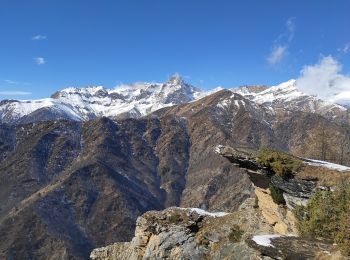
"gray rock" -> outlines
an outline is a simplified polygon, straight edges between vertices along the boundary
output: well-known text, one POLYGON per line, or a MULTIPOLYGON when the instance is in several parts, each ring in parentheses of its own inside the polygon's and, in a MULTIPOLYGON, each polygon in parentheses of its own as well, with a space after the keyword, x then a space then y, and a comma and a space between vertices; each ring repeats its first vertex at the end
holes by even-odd
POLYGON ((271 183, 276 187, 282 190, 292 196, 295 197, 307 199, 311 197, 316 187, 316 183, 314 181, 308 180, 303 180, 289 179, 287 180, 280 177, 281 176, 274 175, 271 179, 271 183))
POLYGON ((286 202, 286 206, 290 209, 292 210, 296 208, 297 205, 301 205, 305 206, 307 204, 308 200, 309 199, 298 197, 293 196, 287 193, 283 193, 283 196, 286 202))

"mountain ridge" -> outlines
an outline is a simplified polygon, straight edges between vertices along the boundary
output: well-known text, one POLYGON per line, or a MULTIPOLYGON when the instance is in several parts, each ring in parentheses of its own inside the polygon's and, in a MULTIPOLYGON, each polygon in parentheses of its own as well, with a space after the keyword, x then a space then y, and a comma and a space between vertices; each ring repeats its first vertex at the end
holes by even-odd
MULTIPOLYGON (((99 117, 104 116, 115 118, 138 118, 149 114, 162 108, 192 102, 226 88, 219 87, 208 91, 202 90, 187 83, 182 79, 180 75, 175 74, 166 83, 152 83, 142 82, 131 84, 123 85, 110 89, 105 88, 102 86, 91 86, 79 88, 75 87, 71 87, 63 89, 52 94, 50 98, 35 100, 2 100, 0 103, 0 122, 12 124, 16 124, 40 121, 64 119, 79 121, 85 121, 99 117)), ((244 86, 236 88, 229 88, 228 90, 241 95, 257 104, 264 106, 275 112, 283 108, 283 110, 300 111, 315 113, 328 117, 338 117, 342 120, 347 120, 347 107, 321 100, 315 96, 305 94, 298 90, 296 80, 293 79, 275 86, 268 87, 264 85, 250 86, 244 86)))
POLYGON ((68 119, 78 121, 84 121, 103 116, 114 117, 130 117, 137 118, 148 114, 154 111, 164 107, 183 103, 193 101, 210 93, 199 89, 189 84, 185 83, 179 75, 174 75, 166 83, 136 83, 128 85, 124 85, 111 89, 107 89, 101 86, 92 86, 80 88, 71 87, 63 89, 52 94, 50 98, 46 98, 37 100, 3 100, 0 104, 0 122, 7 123, 25 123, 33 121, 40 121, 49 119, 68 119), (48 119, 47 113, 51 115, 48 119))

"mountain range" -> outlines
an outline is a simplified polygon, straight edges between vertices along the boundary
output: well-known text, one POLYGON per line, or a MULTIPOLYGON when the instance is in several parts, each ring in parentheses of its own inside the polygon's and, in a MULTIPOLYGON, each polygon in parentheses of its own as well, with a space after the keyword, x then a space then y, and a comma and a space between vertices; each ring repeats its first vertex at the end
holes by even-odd
POLYGON ((210 93, 201 90, 189 84, 185 83, 179 75, 175 74, 166 83, 137 83, 129 85, 123 85, 113 89, 106 89, 101 86, 94 86, 82 88, 67 88, 56 92, 49 98, 38 100, 17 101, 15 100, 5 100, 0 103, 0 121, 6 123, 18 123, 56 119, 68 119, 78 121, 84 121, 102 116, 111 117, 130 117, 137 118, 148 114, 161 108, 193 101, 210 93))
POLYGON ((2 100, 0 106, 0 237, 0 259, 86 259, 94 248, 117 242, 128 241, 133 237, 137 217, 150 210, 161 210, 172 206, 201 208, 210 211, 235 212, 245 200, 255 197, 253 182, 246 170, 230 162, 215 151, 218 145, 243 148, 256 151, 266 147, 287 152, 297 156, 350 165, 350 138, 349 111, 346 107, 329 103, 298 91, 296 81, 292 80, 273 87, 261 86, 246 86, 230 89, 220 89, 210 92, 202 91, 186 83, 177 74, 164 84, 143 83, 107 90, 101 87, 71 88, 57 92, 47 99, 28 101, 2 100))
MULTIPOLYGON (((0 103, 0 122, 4 123, 15 124, 49 120, 66 119, 77 121, 84 121, 104 116, 115 118, 139 118, 162 108, 177 105, 194 101, 223 89, 219 87, 210 91, 204 91, 184 82, 182 78, 176 73, 166 83, 137 83, 129 85, 124 85, 111 89, 106 89, 101 86, 95 86, 80 88, 67 88, 56 92, 49 98, 37 100, 2 100, 0 103)), ((330 103, 298 91, 295 80, 290 80, 274 87, 258 86, 250 86, 230 89, 233 93, 237 93, 254 102, 259 105, 263 105, 276 111, 280 108, 292 110, 299 110, 307 112, 314 112, 323 115, 340 117, 345 114, 347 108, 343 106, 330 103)))

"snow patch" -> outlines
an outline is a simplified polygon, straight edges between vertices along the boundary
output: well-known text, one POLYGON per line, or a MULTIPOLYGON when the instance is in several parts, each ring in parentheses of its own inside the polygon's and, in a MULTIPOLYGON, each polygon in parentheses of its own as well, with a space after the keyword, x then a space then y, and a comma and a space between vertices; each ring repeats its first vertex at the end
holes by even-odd
POLYGON ((322 167, 334 170, 341 171, 350 171, 350 167, 333 163, 328 162, 319 160, 309 159, 303 158, 304 162, 309 165, 314 166, 322 167))
POLYGON ((269 247, 274 247, 271 243, 274 238, 285 237, 294 237, 296 236, 292 234, 288 235, 285 235, 274 234, 270 235, 257 235, 253 236, 252 240, 257 244, 262 246, 269 247))
POLYGON ((221 99, 221 103, 220 101, 216 106, 220 108, 224 109, 229 107, 231 103, 231 100, 229 99, 223 99, 222 101, 221 99))
POLYGON ((186 208, 174 207, 182 210, 189 210, 191 212, 195 212, 200 215, 215 217, 222 217, 227 215, 230 213, 222 212, 209 212, 199 208, 186 208))
POLYGON ((209 212, 202 209, 196 208, 190 208, 190 211, 195 212, 200 215, 205 215, 215 217, 222 217, 227 215, 230 213, 222 212, 209 212))
POLYGON ((221 153, 224 147, 223 145, 218 145, 214 148, 214 152, 218 154, 222 154, 221 153))

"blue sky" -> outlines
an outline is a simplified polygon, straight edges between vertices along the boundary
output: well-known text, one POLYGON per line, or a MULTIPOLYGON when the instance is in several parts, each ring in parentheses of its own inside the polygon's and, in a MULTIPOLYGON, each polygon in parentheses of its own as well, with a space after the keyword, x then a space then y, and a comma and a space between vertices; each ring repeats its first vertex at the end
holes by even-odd
POLYGON ((318 63, 323 56, 331 56, 341 66, 341 73, 347 76, 350 72, 350 1, 344 0, 327 1, 275 0, 254 1, 208 0, 79 0, 0 0, 0 98, 27 99, 47 97, 57 90, 70 86, 99 85, 111 88, 121 83, 129 83, 137 81, 165 81, 172 73, 179 72, 188 82, 206 89, 221 86, 230 87, 247 84, 264 84, 273 85, 292 78, 297 78, 304 66, 318 63))

